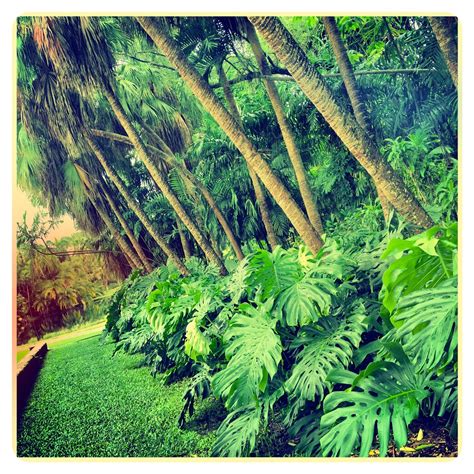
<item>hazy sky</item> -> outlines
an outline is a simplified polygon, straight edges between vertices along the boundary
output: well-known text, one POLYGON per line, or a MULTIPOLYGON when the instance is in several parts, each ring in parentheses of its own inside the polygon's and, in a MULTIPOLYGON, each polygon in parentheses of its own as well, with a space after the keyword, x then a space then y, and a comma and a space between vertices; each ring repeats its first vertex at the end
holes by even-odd
MULTIPOLYGON (((17 187, 14 187, 13 204, 13 220, 15 228, 17 222, 22 222, 22 217, 24 212, 27 211, 27 223, 30 225, 36 212, 42 211, 47 211, 46 209, 33 206, 25 193, 17 187)), ((50 240, 54 240, 66 236, 68 236, 76 232, 72 218, 68 215, 64 215, 61 219, 63 222, 56 228, 47 235, 50 240)))

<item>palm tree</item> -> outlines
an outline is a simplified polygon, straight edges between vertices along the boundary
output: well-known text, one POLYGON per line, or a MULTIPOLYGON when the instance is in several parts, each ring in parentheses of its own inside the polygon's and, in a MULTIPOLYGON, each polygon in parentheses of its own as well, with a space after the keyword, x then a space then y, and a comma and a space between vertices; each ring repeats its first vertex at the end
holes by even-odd
POLYGON ((427 228, 433 225, 433 221, 420 204, 412 192, 408 190, 399 176, 380 154, 370 138, 358 124, 354 117, 346 112, 337 104, 331 91, 320 74, 311 64, 303 51, 281 22, 276 17, 248 17, 272 49, 279 60, 284 64, 300 87, 353 155, 372 177, 381 191, 401 214, 409 220, 420 227, 427 228))
POLYGON ((237 120, 230 114, 220 102, 208 84, 191 65, 175 41, 171 37, 163 21, 158 25, 156 21, 149 17, 137 17, 138 21, 156 45, 167 58, 205 108, 215 120, 241 153, 249 165, 261 180, 264 185, 291 222, 300 236, 312 252, 316 253, 322 246, 321 239, 281 181, 276 176, 268 164, 245 135, 237 120))
POLYGON ((428 17, 429 21, 447 65, 451 77, 456 88, 458 87, 458 54, 457 43, 455 34, 456 24, 456 19, 453 17, 428 17))
POLYGON ((86 183, 84 183, 84 193, 97 211, 107 228, 108 228, 114 239, 131 265, 133 269, 137 268, 141 268, 142 265, 138 257, 133 250, 122 236, 107 213, 102 207, 98 199, 93 191, 87 187, 86 183))
POLYGON ((93 153, 101 165, 109 179, 110 179, 124 199, 128 206, 136 215, 145 228, 168 258, 170 258, 183 275, 188 275, 189 272, 179 257, 160 234, 156 230, 151 222, 127 189, 121 179, 109 164, 105 156, 92 138, 87 130, 83 130, 85 139, 93 153))
POLYGON ((131 121, 127 117, 123 108, 110 87, 104 86, 102 90, 110 105, 117 119, 126 132, 138 156, 145 166, 156 184, 182 222, 188 229, 195 240, 204 253, 209 262, 214 263, 219 269, 222 275, 226 275, 227 271, 221 260, 212 247, 210 243, 192 219, 171 188, 163 175, 153 161, 151 157, 146 151, 143 143, 131 121))
POLYGON ((247 22, 247 36, 254 54, 259 69, 263 77, 263 82, 272 105, 292 165, 307 214, 312 225, 321 236, 324 233, 322 221, 310 188, 301 156, 294 134, 286 118, 278 90, 273 80, 267 78, 271 73, 270 67, 266 59, 258 38, 255 29, 251 23, 247 22))
MULTIPOLYGON (((334 53, 338 67, 351 103, 352 108, 356 119, 360 127, 375 140, 375 136, 372 129, 363 97, 360 89, 357 84, 354 72, 338 29, 334 17, 322 17, 323 23, 334 53)), ((392 207, 380 188, 374 180, 376 189, 382 208, 385 220, 387 223, 389 218, 392 207)))
POLYGON ((209 206, 221 226, 235 253, 238 260, 243 260, 244 256, 237 238, 231 228, 228 222, 208 188, 190 171, 186 168, 185 164, 181 163, 177 158, 171 149, 160 136, 144 123, 143 126, 156 142, 159 148, 153 147, 150 144, 149 147, 154 153, 171 167, 176 169, 183 180, 187 181, 199 191, 209 206))
POLYGON ((182 248, 183 249, 184 257, 186 260, 192 256, 191 248, 189 240, 188 240, 186 235, 178 218, 176 218, 176 223, 179 235, 182 248))
POLYGON ((54 18, 43 17, 40 23, 35 24, 36 31, 34 37, 39 49, 44 52, 53 66, 55 74, 61 79, 61 86, 75 90, 82 95, 93 95, 97 90, 101 92, 107 100, 117 120, 126 132, 135 150, 138 157, 143 163, 154 181, 175 212, 194 238, 203 251, 207 259, 218 267, 222 275, 227 273, 224 265, 205 236, 194 222, 169 185, 161 172, 146 151, 144 145, 133 124, 125 112, 112 87, 113 79, 112 74, 114 61, 106 39, 96 19, 90 18, 86 19, 71 17, 54 18))
POLYGON ((101 190, 114 214, 115 214, 117 219, 139 257, 144 267, 148 273, 152 272, 153 268, 150 263, 143 250, 132 231, 130 229, 118 207, 108 191, 106 190, 105 186, 101 186, 101 190))
MULTIPOLYGON (((278 245, 278 240, 271 221, 269 209, 265 194, 262 188, 258 176, 247 163, 247 166, 255 194, 257 203, 260 211, 265 229, 268 242, 273 251, 278 245)), ((217 66, 219 78, 222 85, 225 98, 228 105, 228 110, 243 130, 242 120, 233 94, 223 67, 222 61, 217 66)))

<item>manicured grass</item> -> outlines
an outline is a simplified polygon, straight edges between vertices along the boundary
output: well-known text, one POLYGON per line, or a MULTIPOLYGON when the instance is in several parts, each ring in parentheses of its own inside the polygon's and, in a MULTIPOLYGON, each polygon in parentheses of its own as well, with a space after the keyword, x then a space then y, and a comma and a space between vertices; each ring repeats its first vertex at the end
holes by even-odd
POLYGON ((147 367, 141 367, 141 356, 117 354, 112 358, 113 344, 100 345, 99 336, 95 335, 76 340, 63 341, 50 350, 18 427, 18 455, 26 457, 151 457, 174 456, 208 456, 214 439, 214 433, 204 431, 213 415, 216 401, 208 400, 200 403, 193 418, 204 422, 190 424, 191 428, 180 430, 176 424, 181 407, 185 381, 166 386, 151 376, 147 367))
MULTIPOLYGON (((105 324, 105 320, 100 320, 98 321, 90 322, 73 328, 65 329, 45 335, 43 341, 47 342, 48 348, 56 347, 75 340, 82 339, 88 336, 101 333, 105 324)), ((16 361, 17 363, 25 357, 33 346, 37 343, 37 339, 32 339, 29 343, 17 346, 16 353, 16 361)))

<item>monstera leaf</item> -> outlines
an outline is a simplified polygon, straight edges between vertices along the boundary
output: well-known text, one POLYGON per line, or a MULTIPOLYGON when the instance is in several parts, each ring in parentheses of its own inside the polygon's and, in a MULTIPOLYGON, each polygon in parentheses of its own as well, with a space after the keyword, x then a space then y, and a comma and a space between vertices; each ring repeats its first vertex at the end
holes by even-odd
POLYGON ((255 447, 258 433, 260 428, 261 410, 259 406, 252 405, 230 412, 229 414, 221 424, 216 434, 216 439, 212 451, 212 456, 222 456, 237 457, 244 456, 253 451, 255 447))
POLYGON ((188 324, 186 328, 185 352, 189 357, 195 361, 205 358, 210 352, 210 340, 200 329, 198 325, 199 318, 193 318, 188 324))
POLYGON ((268 380, 274 376, 281 360, 282 345, 279 337, 275 330, 276 320, 270 317, 270 312, 274 301, 270 300, 256 308, 248 304, 242 304, 240 308, 241 312, 231 320, 229 328, 224 335, 224 339, 227 343, 225 353, 229 361, 226 367, 215 375, 212 381, 212 387, 216 394, 226 400, 226 406, 230 411, 252 404, 256 405, 259 393, 265 390, 268 380))
POLYGON ((318 320, 320 316, 327 315, 331 306, 332 300, 331 296, 336 294, 336 289, 334 284, 330 279, 316 278, 306 278, 296 282, 280 293, 276 301, 275 308, 283 321, 289 326, 301 326, 309 324, 318 320))
POLYGON ((262 288, 262 298, 274 297, 279 293, 292 285, 303 277, 302 272, 297 260, 297 255, 284 250, 278 246, 272 253, 265 250, 258 250, 249 260, 249 269, 250 273, 247 279, 247 284, 254 288, 262 288))
POLYGON ((213 447, 212 455, 219 456, 227 456, 234 457, 247 456, 255 449, 257 437, 261 427, 266 427, 268 424, 269 413, 272 412, 274 404, 284 393, 283 389, 280 385, 278 388, 268 386, 266 390, 262 395, 257 405, 251 404, 240 408, 231 412, 221 424, 216 434, 216 440, 213 447))
POLYGON ((455 223, 444 229, 437 225, 423 233, 406 240, 400 239, 392 239, 382 257, 386 259, 395 259, 390 265, 383 275, 383 287, 381 293, 383 297, 383 304, 391 314, 394 311, 401 296, 426 288, 434 288, 443 281, 457 275, 457 224, 455 223))
POLYGON ((326 390, 331 385, 327 381, 328 373, 337 368, 346 368, 350 363, 354 349, 359 346, 362 334, 366 327, 365 318, 366 320, 365 309, 361 304, 354 313, 346 319, 326 318, 321 321, 321 328, 317 329, 309 327, 302 330, 298 338, 292 343, 292 347, 303 345, 303 349, 298 355, 292 369, 291 375, 285 384, 285 388, 289 395, 290 410, 287 421, 291 422, 300 409, 304 406, 306 401, 321 400, 326 390))
POLYGON ((373 445, 376 432, 378 436, 380 456, 386 456, 391 434, 397 447, 403 447, 407 442, 409 424, 418 416, 420 404, 429 395, 427 380, 416 374, 406 358, 402 363, 383 361, 370 363, 364 373, 358 375, 346 370, 338 369, 332 372, 329 377, 330 382, 349 385, 349 390, 332 392, 324 400, 324 414, 321 419, 322 434, 320 441, 322 455, 348 457, 358 448, 360 456, 366 457, 373 445))
POLYGON ((458 302, 457 281, 453 278, 444 282, 436 288, 429 288, 414 292, 401 298, 396 311, 391 318, 394 327, 383 339, 390 341, 397 341, 401 343, 405 351, 415 362, 419 371, 427 371, 431 370, 440 364, 445 365, 452 361, 455 350, 457 346, 457 308, 458 302))

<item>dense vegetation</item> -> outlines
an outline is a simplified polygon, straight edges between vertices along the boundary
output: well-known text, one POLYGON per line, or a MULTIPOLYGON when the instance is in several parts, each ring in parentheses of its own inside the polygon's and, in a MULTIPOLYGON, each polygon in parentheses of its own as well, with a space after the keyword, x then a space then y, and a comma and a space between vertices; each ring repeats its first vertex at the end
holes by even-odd
POLYGON ((39 340, 46 333, 62 328, 70 328, 103 317, 103 304, 107 302, 107 287, 123 280, 127 267, 122 256, 115 253, 113 249, 105 250, 111 244, 103 239, 93 239, 80 232, 53 242, 47 239, 48 232, 57 224, 57 220, 49 220, 37 213, 30 227, 26 223, 26 214, 17 231, 17 343, 22 344, 35 337, 39 340), (95 251, 94 246, 101 249, 95 251))
POLYGON ((306 456, 367 456, 374 448, 384 457, 391 445, 406 446, 411 423, 423 415, 445 425, 455 439, 457 426, 457 88, 456 24, 453 19, 410 17, 275 18, 271 17, 122 18, 26 17, 18 21, 18 183, 56 216, 68 211, 81 229, 96 237, 108 234, 126 259, 130 275, 110 300, 104 337, 116 343, 116 351, 140 355, 162 382, 184 384, 183 407, 175 422, 185 433, 203 399, 218 399, 227 412, 216 431, 211 456, 257 456, 276 426, 296 441, 291 454, 306 456))

